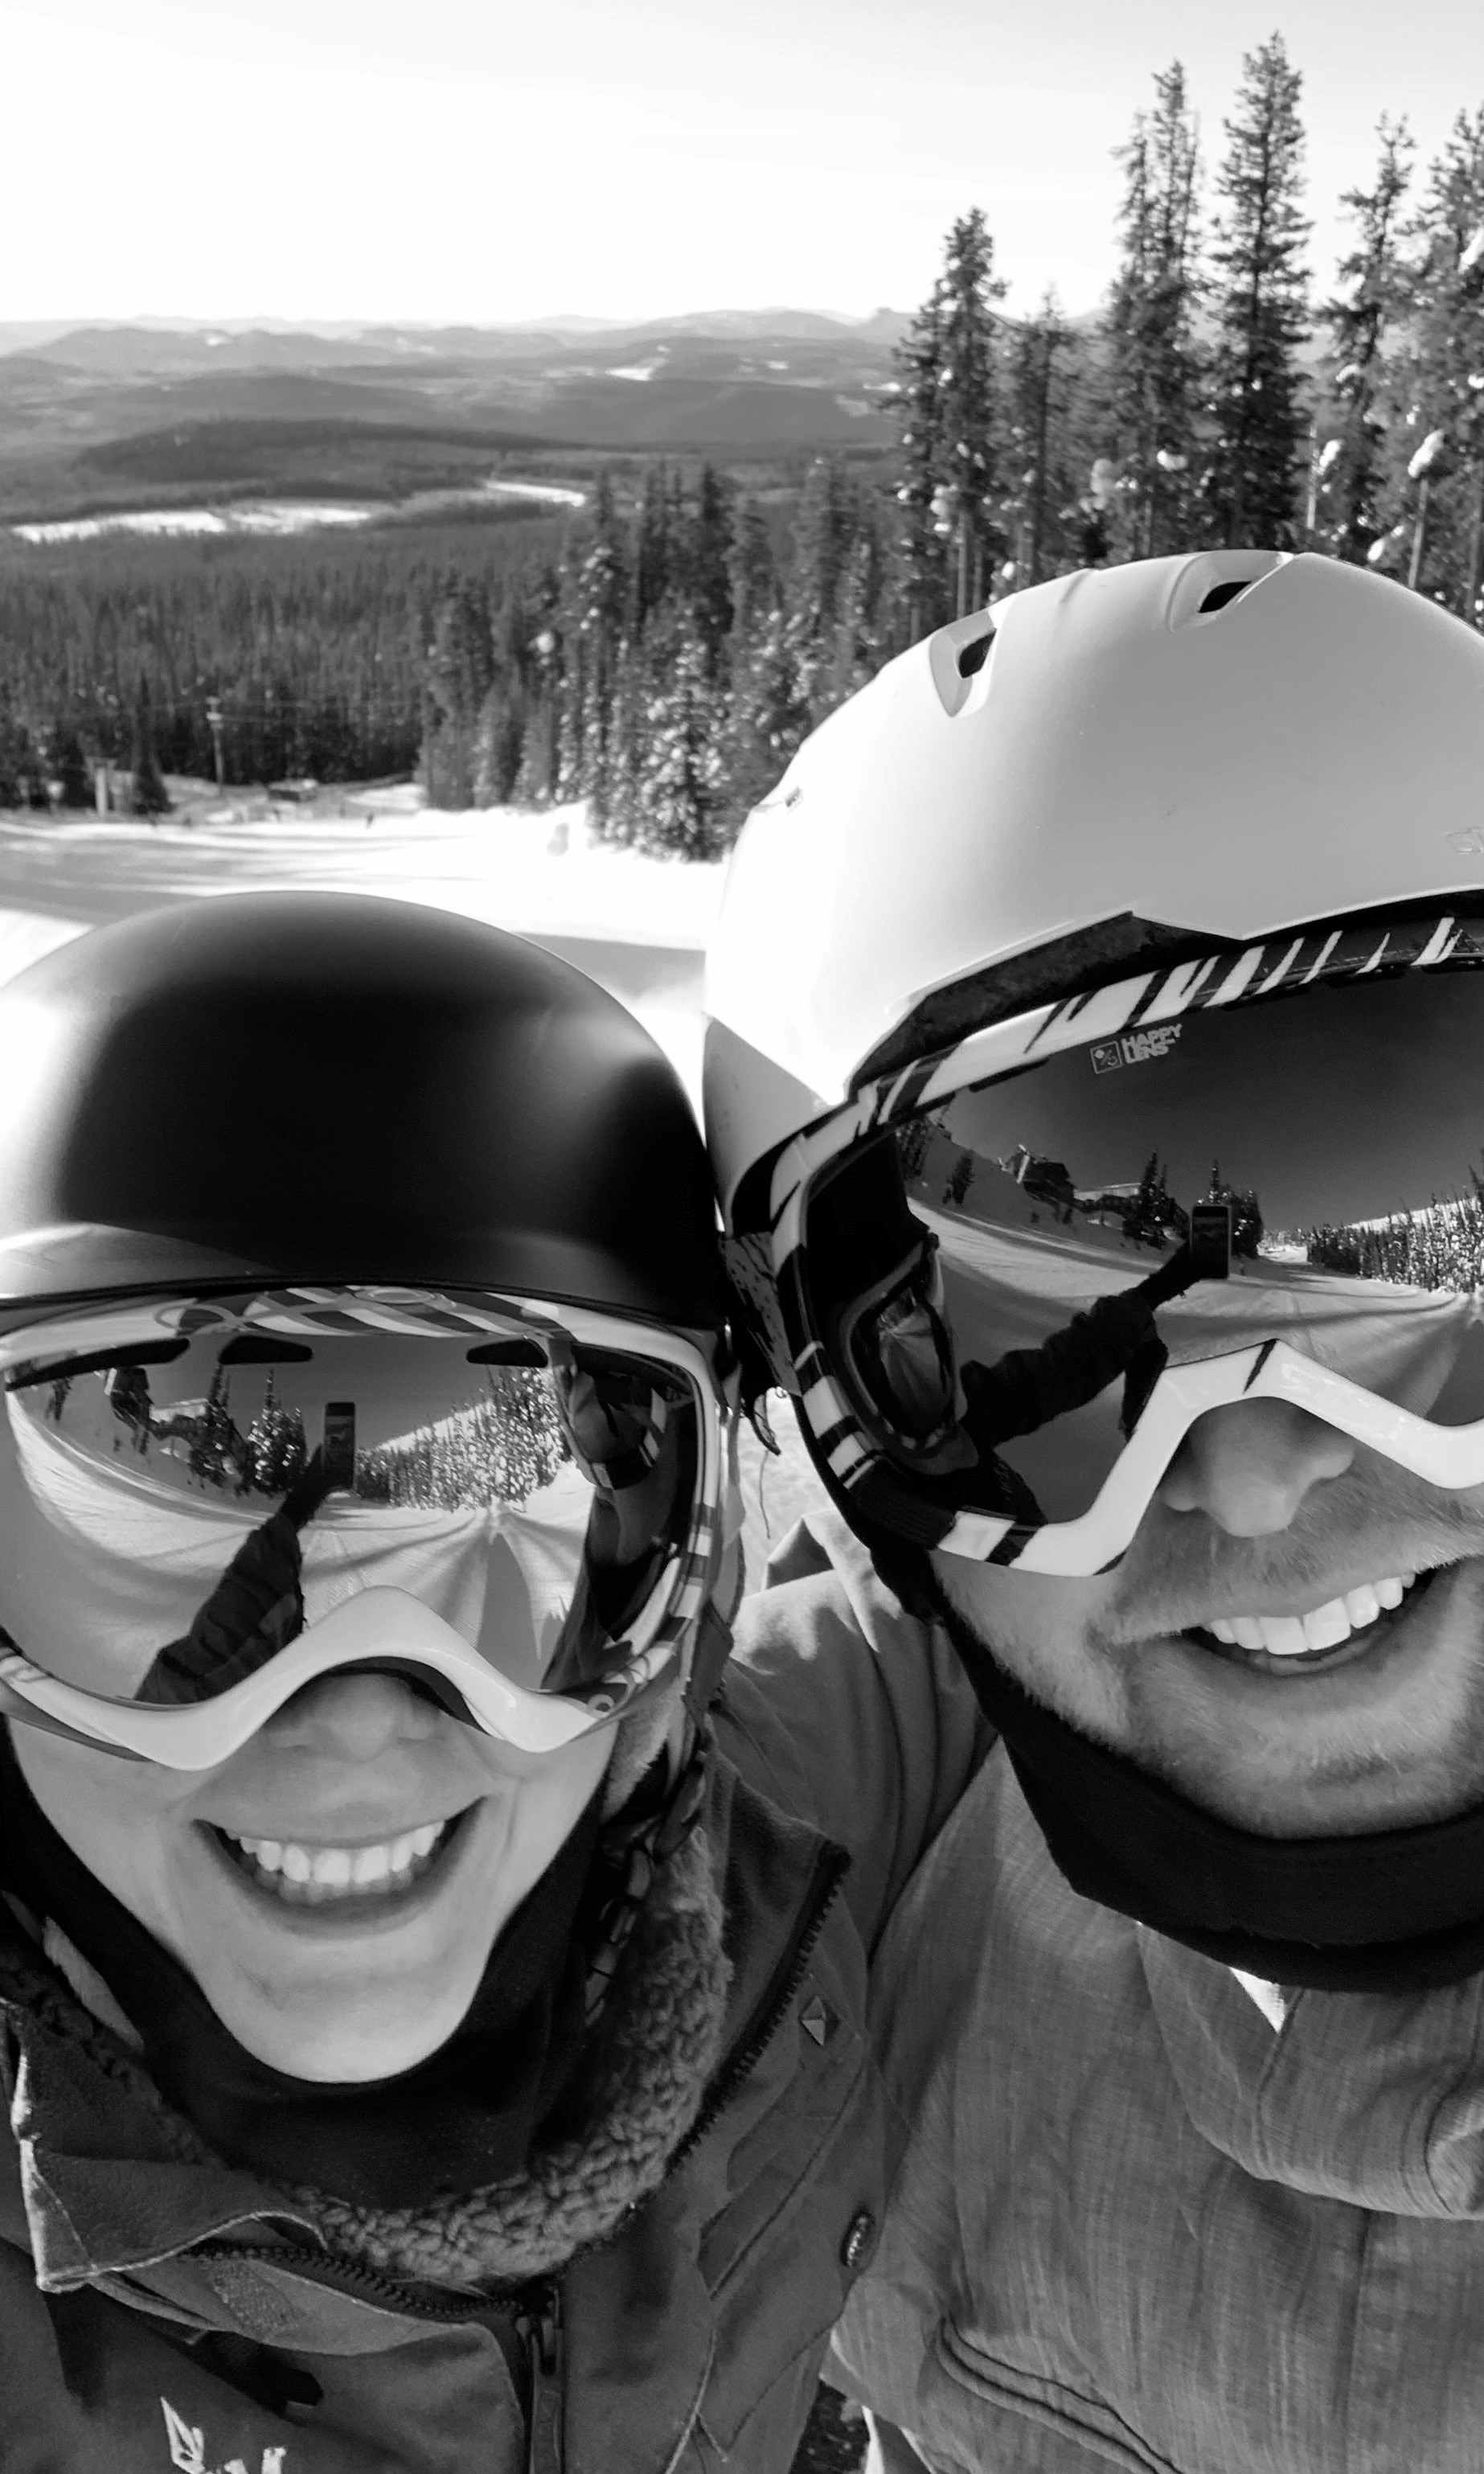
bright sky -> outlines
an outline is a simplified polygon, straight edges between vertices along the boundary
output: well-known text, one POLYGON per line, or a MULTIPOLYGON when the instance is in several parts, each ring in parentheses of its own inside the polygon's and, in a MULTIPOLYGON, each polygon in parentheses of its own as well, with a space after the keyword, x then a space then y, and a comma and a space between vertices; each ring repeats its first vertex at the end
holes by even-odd
POLYGON ((929 290, 949 221, 976 203, 986 210, 1016 308, 1052 284, 1072 312, 1096 303, 1111 273, 1119 174, 1110 158, 1160 67, 1182 58, 1212 161, 1246 51, 1279 24, 1304 81, 1315 274, 1327 285, 1339 244, 1338 192, 1370 176, 1377 113, 1406 111, 1428 158, 1458 109, 1484 102, 1484 5, 1465 0, 0 0, 0 86, 7 104, 0 165, 0 320, 153 315, 496 322, 559 313, 619 318, 781 303, 864 314, 882 303, 911 309, 929 290))

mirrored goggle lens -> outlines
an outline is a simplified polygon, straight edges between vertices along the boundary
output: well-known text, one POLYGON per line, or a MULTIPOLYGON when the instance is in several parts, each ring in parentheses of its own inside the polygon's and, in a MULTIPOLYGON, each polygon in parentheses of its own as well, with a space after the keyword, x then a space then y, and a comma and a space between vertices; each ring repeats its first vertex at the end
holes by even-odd
POLYGON ((696 1511, 700 1406, 686 1371, 640 1349, 582 1340, 538 1313, 404 1293, 286 1292, 129 1309, 6 1335, 0 1425, 0 1627, 47 1674, 94 1693, 150 1701, 207 1700, 240 1681, 303 1628, 361 1589, 388 1585, 426 1603, 508 1680, 532 1690, 582 1695, 618 1676, 673 1602, 696 1511))
POLYGON ((809 1320, 865 1433, 940 1506, 1038 1523, 1079 1519, 1096 1500, 1163 1370, 1279 1339, 1366 1388, 1444 1426, 1484 1419, 1484 1345, 1476 1292, 1484 1274, 1484 975, 1430 970, 1306 988, 1082 1041, 944 1098, 821 1170, 805 1201, 800 1262, 809 1320))

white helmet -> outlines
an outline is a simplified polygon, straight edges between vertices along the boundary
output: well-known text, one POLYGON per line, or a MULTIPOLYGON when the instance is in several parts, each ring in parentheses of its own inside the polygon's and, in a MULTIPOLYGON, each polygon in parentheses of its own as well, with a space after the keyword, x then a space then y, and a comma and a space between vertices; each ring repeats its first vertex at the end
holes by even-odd
MULTIPOLYGON (((1241 1397, 1283 1397, 1443 1489, 1484 1485, 1484 1197, 1478 1060, 1484 1054, 1484 636, 1398 585, 1316 555, 1217 551, 1065 576, 946 627, 895 661, 815 732, 740 837, 708 965, 705 1107, 735 1285, 831 1493, 903 1593, 935 1586, 924 1548, 1056 1577, 1107 1571, 1125 1549, 1186 1430, 1209 1409, 1241 1397)), ((1275 1841, 1219 1820, 1031 1699, 979 1640, 955 1638, 1056 1858, 1076 1889, 1222 1960, 1283 1983, 1388 1990, 1454 1980, 1484 1966, 1484 1805, 1438 1824, 1336 1841, 1275 1841)), ((1283 1656, 1343 1656, 1318 1617, 1294 1623, 1283 1656)))
POLYGON ((706 973, 705 1120, 729 1226, 746 1175, 871 1078, 945 1046, 972 1015, 983 974, 1028 1004, 1170 949, 1160 930, 1243 940, 1305 920, 1484 885, 1484 638, 1399 585, 1318 555, 1222 549, 1065 575, 950 624, 896 659, 815 731, 742 832, 706 973))

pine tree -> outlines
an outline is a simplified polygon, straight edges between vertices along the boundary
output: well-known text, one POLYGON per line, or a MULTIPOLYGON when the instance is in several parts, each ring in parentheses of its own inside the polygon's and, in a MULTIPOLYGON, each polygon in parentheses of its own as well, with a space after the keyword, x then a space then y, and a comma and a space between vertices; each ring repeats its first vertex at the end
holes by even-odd
POLYGON ((1349 562, 1368 563, 1384 527, 1380 507, 1386 480, 1383 448, 1388 424, 1382 405, 1387 373, 1387 347, 1405 301, 1408 273, 1401 252, 1401 209, 1410 179, 1413 145, 1404 123, 1382 116, 1377 128, 1379 154, 1374 186, 1344 192, 1341 202, 1356 225, 1356 246, 1342 259, 1338 272, 1343 289, 1320 312, 1329 330, 1330 388, 1336 408, 1335 425, 1319 449, 1314 470, 1314 533, 1318 544, 1349 562))
POLYGON ((777 572, 766 521, 757 503, 744 498, 737 508, 728 558, 728 575, 733 613, 733 643, 748 646, 780 603, 777 572))
POLYGON ((1061 317, 1053 295, 1048 292, 1038 312, 1015 327, 1010 352, 1006 460, 1011 479, 1002 501, 1011 552, 1003 579, 1021 588, 1077 562, 1081 529, 1074 471, 1082 445, 1076 423, 1081 358, 1078 336, 1061 317))
POLYGON ((1198 433, 1202 370, 1194 336, 1194 314, 1199 295, 1196 234, 1199 156, 1195 119, 1187 101, 1183 67, 1178 61, 1156 78, 1154 112, 1137 114, 1130 141, 1116 152, 1125 171, 1125 195, 1120 214, 1123 253, 1103 327, 1107 358, 1107 413, 1109 450, 1120 466, 1119 546, 1131 556, 1151 556, 1184 546, 1190 537, 1192 497, 1198 474, 1198 433))
POLYGON ((29 783, 35 771, 35 756, 29 734, 10 704, 5 689, 0 684, 0 809, 27 804, 29 797, 29 783))
POLYGON ((135 700, 134 723, 132 814, 152 818, 169 811, 170 801, 156 751, 149 681, 141 675, 135 700))
POLYGON ((678 579, 670 521, 670 493, 667 467, 662 462, 645 468, 632 563, 633 586, 629 631, 632 640, 636 642, 650 618, 672 592, 678 579))
POLYGON ((900 476, 895 495, 902 516, 898 544, 907 605, 907 633, 910 642, 939 624, 947 614, 945 551, 933 505, 937 483, 940 375, 942 364, 941 303, 937 286, 895 352, 900 424, 898 449, 900 476))
POLYGON ((734 682, 723 745, 724 793, 718 823, 723 838, 736 834, 748 813, 773 790, 812 725, 801 684, 801 665, 793 621, 774 608, 747 648, 744 661, 734 663, 734 682))
POLYGON ((639 828, 634 837, 645 847, 693 859, 717 857, 723 843, 720 822, 724 802, 721 736, 724 708, 706 671, 704 649, 678 608, 652 634, 653 668, 638 792, 639 828))
POLYGON ((701 466, 692 526, 693 546, 690 564, 689 597, 695 629, 703 649, 710 679, 715 683, 724 671, 724 652, 735 618, 731 573, 733 532, 733 484, 707 462, 701 466))
POLYGON ((266 1373, 263 1405, 249 1429, 245 1442, 243 1486, 264 1494, 282 1494, 295 1483, 304 1467, 308 1451, 301 1413, 287 1409, 278 1400, 274 1371, 271 1366, 266 1373))
POLYGON ((1289 65, 1281 36, 1277 35, 1246 58, 1235 117, 1225 124, 1229 146, 1217 182, 1224 205, 1212 255, 1220 279, 1217 341, 1211 408, 1215 438, 1203 484, 1208 528, 1225 545, 1290 548, 1297 539, 1299 489, 1306 428, 1296 352, 1308 330, 1305 308, 1307 279, 1302 255, 1309 227, 1301 210, 1303 140, 1298 107, 1302 77, 1289 65))
POLYGON ((1002 540, 996 493, 998 428, 994 316, 989 303, 1003 296, 1007 285, 992 276, 993 247, 982 210, 975 208, 951 229, 946 252, 939 329, 943 351, 940 371, 938 521, 947 523, 958 614, 981 604, 1002 540))
POLYGON ((993 246, 983 212, 978 207, 953 225, 946 242, 943 271, 898 354, 901 475, 896 497, 904 512, 902 553, 913 635, 982 601, 1002 544, 997 466, 999 446, 994 301, 1004 296, 1005 284, 993 276, 993 246))
POLYGON ((457 812, 474 806, 474 731, 494 676, 487 604, 471 579, 463 579, 447 592, 437 606, 426 662, 427 725, 420 768, 431 806, 457 812))
POLYGON ((1434 594, 1475 624, 1484 624, 1484 109, 1459 114, 1430 176, 1429 188, 1416 231, 1422 254, 1412 296, 1413 351, 1404 376, 1408 401, 1404 424, 1414 523, 1410 582, 1434 594))
POLYGON ((579 662, 578 677, 571 683, 570 704, 574 749, 565 768, 565 790, 593 800, 595 822, 601 828, 606 813, 607 756, 617 666, 631 589, 624 545, 616 510, 611 477, 606 469, 599 472, 594 494, 592 530, 577 566, 574 583, 574 650, 579 662))

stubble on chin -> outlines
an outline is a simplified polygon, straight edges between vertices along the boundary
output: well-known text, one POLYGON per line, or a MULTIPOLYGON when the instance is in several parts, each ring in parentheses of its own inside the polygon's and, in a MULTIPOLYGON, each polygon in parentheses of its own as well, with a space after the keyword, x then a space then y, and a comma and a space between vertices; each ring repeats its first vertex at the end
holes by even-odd
POLYGON ((1236 1538, 1201 1514, 1176 1514, 1156 1503, 1116 1571, 1084 1580, 1050 1580, 936 1559, 937 1593, 946 1626, 989 1651, 1028 1692, 1074 1727, 1237 1825, 1277 1835, 1342 1833, 1442 1817, 1484 1798, 1484 1490, 1450 1497, 1369 1454, 1366 1462, 1311 1492, 1287 1530, 1256 1538, 1236 1538), (1186 1652, 1160 1646, 1215 1613, 1300 1612, 1368 1579, 1460 1564, 1444 1671, 1431 1691, 1407 1694, 1405 1670, 1384 1707, 1330 1725, 1294 1725, 1316 1710, 1303 1683, 1277 1678, 1241 1702, 1206 1694, 1186 1652))

